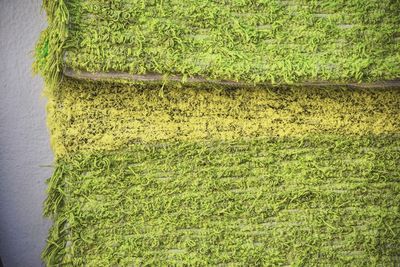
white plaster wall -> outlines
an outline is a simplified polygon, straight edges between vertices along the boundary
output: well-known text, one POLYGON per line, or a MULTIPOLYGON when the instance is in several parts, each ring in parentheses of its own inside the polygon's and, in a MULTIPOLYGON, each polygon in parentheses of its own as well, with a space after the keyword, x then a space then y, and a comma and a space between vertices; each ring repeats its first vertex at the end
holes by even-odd
POLYGON ((51 175, 52 169, 40 165, 52 165, 53 157, 50 149, 49 140, 45 119, 45 109, 46 99, 41 96, 43 83, 41 77, 33 77, 31 69, 34 45, 41 30, 45 28, 45 14, 41 10, 41 0, 0 0, 0 256, 5 267, 19 267, 42 266, 40 255, 45 243, 50 222, 42 216, 42 206, 45 196, 45 179, 51 175))

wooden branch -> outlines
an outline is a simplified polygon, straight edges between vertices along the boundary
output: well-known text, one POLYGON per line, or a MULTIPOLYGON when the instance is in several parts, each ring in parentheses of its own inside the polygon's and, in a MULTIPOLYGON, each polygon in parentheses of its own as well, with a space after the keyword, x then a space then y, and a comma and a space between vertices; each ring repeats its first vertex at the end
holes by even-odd
MULTIPOLYGON (((143 74, 145 75, 132 74, 124 72, 94 72, 94 73, 83 71, 76 71, 66 67, 63 72, 64 76, 70 77, 76 79, 80 79, 98 81, 105 81, 122 80, 142 82, 161 82, 164 80, 164 76, 160 74, 143 74)), ((288 84, 284 85, 303 86, 321 87, 334 86, 343 86, 355 88, 385 88, 400 87, 400 78, 395 80, 391 80, 368 83, 347 83, 321 82, 307 82, 288 84)), ((251 86, 251 83, 240 82, 224 80, 211 80, 200 77, 190 77, 186 79, 186 83, 210 83, 220 85, 240 87, 241 86, 251 86)), ((183 77, 179 75, 171 75, 166 79, 169 81, 181 82, 183 77)), ((267 86, 266 82, 259 85, 267 86)))

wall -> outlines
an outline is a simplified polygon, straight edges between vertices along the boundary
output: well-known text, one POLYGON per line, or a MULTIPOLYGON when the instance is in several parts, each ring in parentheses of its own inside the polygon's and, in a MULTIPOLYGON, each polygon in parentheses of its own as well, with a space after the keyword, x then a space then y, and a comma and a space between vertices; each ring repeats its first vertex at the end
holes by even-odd
POLYGON ((40 10, 41 0, 0 0, 0 143, 0 256, 5 267, 32 266, 42 266, 40 255, 45 243, 50 222, 42 217, 42 203, 45 197, 45 179, 51 175, 52 169, 42 165, 51 165, 53 158, 50 148, 45 119, 45 108, 46 100, 41 95, 43 83, 40 77, 34 77, 31 70, 34 45, 41 31, 45 26, 45 14, 40 10))

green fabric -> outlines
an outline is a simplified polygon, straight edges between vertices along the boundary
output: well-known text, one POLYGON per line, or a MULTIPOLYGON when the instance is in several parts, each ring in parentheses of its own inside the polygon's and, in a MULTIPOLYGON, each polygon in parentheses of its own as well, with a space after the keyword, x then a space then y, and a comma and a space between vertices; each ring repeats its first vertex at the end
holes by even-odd
POLYGON ((56 90, 49 90, 48 120, 56 159, 54 175, 49 179, 48 197, 44 213, 55 221, 42 256, 47 265, 86 266, 172 266, 176 265, 203 266, 227 265, 240 266, 303 265, 361 265, 384 266, 396 263, 399 254, 400 214, 400 158, 399 89, 294 88, 219 88, 156 86, 83 81, 65 78, 56 90))
POLYGON ((40 37, 36 48, 34 69, 45 78, 49 132, 55 157, 53 174, 48 180, 48 195, 43 213, 54 221, 42 257, 46 266, 397 266, 400 261, 400 88, 352 88, 344 86, 321 86, 326 83, 375 82, 400 78, 399 1, 381 0, 282 1, 272 0, 188 1, 90 0, 43 0, 49 26, 40 37), (184 80, 191 77, 245 82, 234 87, 213 84, 167 82, 173 73, 184 80), (166 78, 158 82, 134 82, 121 78, 120 74, 161 74, 166 78), (90 80, 66 76, 71 69, 77 73, 91 73, 94 78, 106 74, 117 79, 90 80), (302 82, 319 82, 318 86, 308 87, 302 82), (303 83, 298 87, 289 83, 303 83))
POLYGON ((179 74, 188 77, 202 76, 208 79, 227 80, 239 80, 245 82, 287 83, 313 81, 347 82, 352 81, 376 81, 400 78, 400 18, 399 14, 400 2, 388 0, 328 0, 316 1, 298 0, 282 1, 278 0, 236 1, 182 0, 163 1, 115 0, 111 1, 93 0, 87 1, 71 0, 47 5, 54 18, 58 33, 56 38, 53 30, 45 37, 39 50, 47 51, 53 44, 57 50, 61 42, 52 43, 52 38, 61 39, 64 49, 58 56, 63 58, 66 66, 74 69, 92 72, 102 72, 119 71, 135 74, 146 74, 159 73, 164 75, 179 74), (68 30, 56 25, 69 17, 68 30))
POLYGON ((55 216, 58 228, 62 223, 63 235, 58 234, 59 228, 50 236, 45 259, 51 265, 55 263, 77 266, 206 266, 226 265, 231 266, 264 266, 289 265, 293 266, 372 265, 389 266, 394 263, 394 256, 399 254, 400 236, 400 170, 398 166, 400 159, 400 137, 396 136, 363 137, 319 136, 296 138, 276 138, 229 142, 181 142, 148 145, 138 144, 126 150, 107 153, 76 155, 58 161, 56 171, 49 184, 51 189, 47 203, 47 213, 55 216))
POLYGON ((400 89, 349 89, 344 87, 334 88, 310 88, 304 87, 262 88, 264 87, 222 89, 218 87, 190 86, 181 87, 169 86, 128 85, 105 82, 76 81, 65 77, 58 91, 49 93, 48 118, 54 152, 60 156, 83 152, 112 151, 124 149, 135 143, 146 143, 180 141, 215 140, 228 141, 242 138, 251 139, 275 136, 286 137, 300 137, 310 134, 316 135, 327 134, 360 136, 366 134, 398 134, 400 130, 400 89))

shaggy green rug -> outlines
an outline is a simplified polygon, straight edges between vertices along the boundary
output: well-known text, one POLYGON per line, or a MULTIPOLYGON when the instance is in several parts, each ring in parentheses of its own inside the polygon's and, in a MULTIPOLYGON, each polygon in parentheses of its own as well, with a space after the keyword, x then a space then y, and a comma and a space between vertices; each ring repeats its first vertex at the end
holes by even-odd
POLYGON ((49 24, 37 43, 35 69, 45 77, 49 129, 55 158, 54 173, 48 180, 48 195, 43 212, 54 221, 42 255, 46 266, 397 266, 400 262, 400 88, 396 79, 400 78, 400 2, 387 0, 310 1, 244 0, 227 1, 55 0, 43 0, 49 24))
POLYGON ((184 79, 198 75, 207 79, 228 80, 239 80, 247 82, 257 82, 288 83, 310 81, 330 81, 343 82, 364 80, 369 81, 399 78, 400 68, 400 2, 391 0, 321 0, 317 1, 303 0, 227 0, 221 1, 199 0, 172 0, 168 1, 120 0, 105 1, 101 0, 43 0, 50 20, 49 27, 40 44, 37 63, 45 76, 56 76, 61 69, 63 61, 68 68, 93 72, 119 71, 140 74, 156 73, 164 75, 181 74, 184 79))

